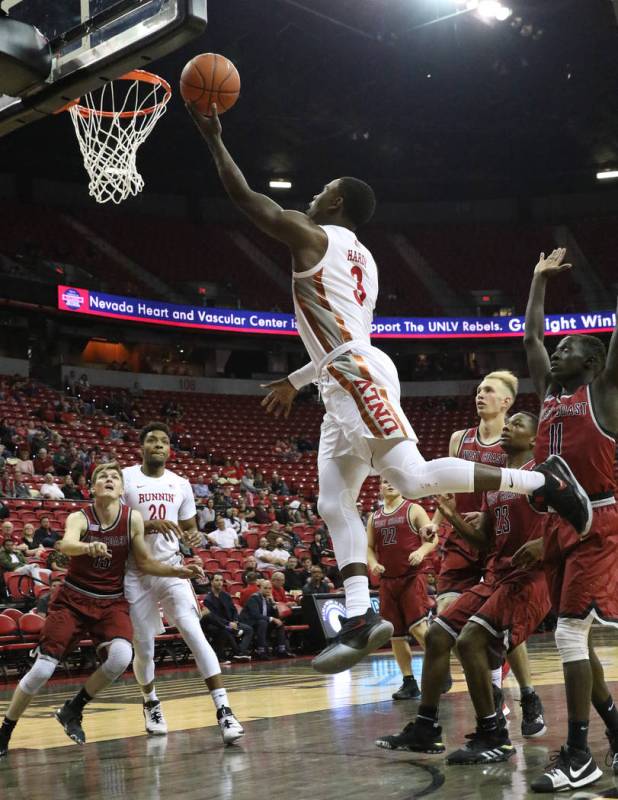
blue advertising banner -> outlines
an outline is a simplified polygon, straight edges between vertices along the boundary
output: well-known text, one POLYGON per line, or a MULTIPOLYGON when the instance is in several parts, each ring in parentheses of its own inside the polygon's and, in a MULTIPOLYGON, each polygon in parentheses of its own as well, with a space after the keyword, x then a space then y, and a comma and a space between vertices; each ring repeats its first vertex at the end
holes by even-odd
MULTIPOLYGON (((293 314, 233 309, 209 308, 168 303, 161 301, 127 297, 67 286, 58 286, 58 308, 69 313, 91 315, 107 318, 212 331, 278 335, 298 335, 295 318, 293 314)), ((524 333, 524 318, 520 316, 496 317, 375 317, 372 330, 372 338, 415 339, 472 339, 518 337, 524 333)), ((616 313, 612 311, 585 313, 571 313, 545 316, 545 330, 547 335, 566 335, 570 333, 609 333, 616 327, 616 313)))

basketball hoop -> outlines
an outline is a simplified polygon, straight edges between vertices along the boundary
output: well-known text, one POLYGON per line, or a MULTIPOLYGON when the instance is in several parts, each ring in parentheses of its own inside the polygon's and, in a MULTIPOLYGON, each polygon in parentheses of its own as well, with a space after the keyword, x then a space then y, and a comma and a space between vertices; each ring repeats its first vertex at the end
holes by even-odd
POLYGON ((167 81, 156 75, 142 70, 133 70, 116 80, 127 82, 122 88, 113 81, 104 85, 96 99, 91 92, 69 105, 67 109, 70 113, 89 178, 89 193, 99 204, 111 201, 118 204, 131 195, 136 196, 144 187, 144 180, 137 170, 136 161, 137 150, 146 139, 163 113, 171 96, 171 88, 167 81))

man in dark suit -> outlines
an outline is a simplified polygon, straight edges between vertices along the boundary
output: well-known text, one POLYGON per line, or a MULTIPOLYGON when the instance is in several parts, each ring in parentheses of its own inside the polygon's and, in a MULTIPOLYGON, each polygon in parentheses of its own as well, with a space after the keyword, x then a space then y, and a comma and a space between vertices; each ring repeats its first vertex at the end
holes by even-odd
POLYGON ((233 661, 247 661, 251 660, 249 652, 253 638, 253 630, 251 626, 240 621, 231 596, 223 590, 223 577, 221 573, 214 573, 211 582, 211 589, 204 598, 204 605, 208 612, 202 618, 201 623, 204 633, 212 639, 214 649, 220 661, 225 660, 225 652, 228 647, 233 651, 233 661))
POLYGON ((267 644, 269 633, 274 636, 276 643, 276 653, 278 657, 294 657, 288 648, 287 639, 283 623, 279 616, 277 607, 272 600, 272 586, 270 580, 262 579, 260 589, 249 597, 240 615, 241 622, 251 626, 256 640, 256 658, 263 660, 270 660, 267 644))

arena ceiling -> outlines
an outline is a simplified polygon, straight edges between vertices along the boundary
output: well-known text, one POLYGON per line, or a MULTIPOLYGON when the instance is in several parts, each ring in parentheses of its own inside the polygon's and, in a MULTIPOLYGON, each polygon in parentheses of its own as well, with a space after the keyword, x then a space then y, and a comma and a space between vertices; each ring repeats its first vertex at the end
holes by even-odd
MULTIPOLYGON (((274 174, 293 180, 292 197, 308 197, 327 180, 339 174, 354 174, 372 181, 382 198, 412 200, 546 193, 596 188, 595 171, 618 165, 618 30, 611 0, 503 0, 514 10, 509 20, 488 24, 470 12, 439 21, 463 6, 452 0, 209 0, 210 25, 204 37, 152 67, 175 83, 184 63, 196 52, 219 51, 237 63, 244 86, 238 105, 222 119, 227 143, 252 182, 262 190, 274 174)), ((208 158, 176 92, 169 111, 140 152, 140 163, 150 191, 214 195, 220 191, 208 158)), ((86 180, 67 115, 35 124, 2 140, 4 171, 56 179, 86 180)))

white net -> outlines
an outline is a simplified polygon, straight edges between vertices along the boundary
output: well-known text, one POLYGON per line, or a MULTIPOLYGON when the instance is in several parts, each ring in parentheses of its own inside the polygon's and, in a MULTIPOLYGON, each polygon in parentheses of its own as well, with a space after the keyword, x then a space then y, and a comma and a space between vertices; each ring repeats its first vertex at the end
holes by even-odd
POLYGON ((69 109, 89 179, 89 193, 98 203, 113 202, 118 204, 131 195, 136 196, 144 187, 144 181, 137 168, 136 158, 139 147, 146 139, 165 110, 171 94, 169 84, 162 79, 141 70, 135 70, 122 78, 104 85, 96 94, 89 93, 69 109))

